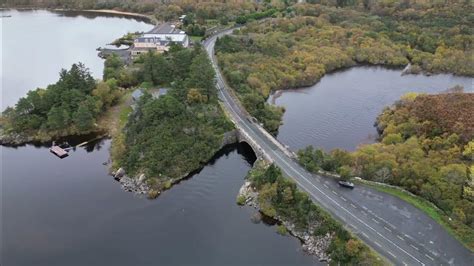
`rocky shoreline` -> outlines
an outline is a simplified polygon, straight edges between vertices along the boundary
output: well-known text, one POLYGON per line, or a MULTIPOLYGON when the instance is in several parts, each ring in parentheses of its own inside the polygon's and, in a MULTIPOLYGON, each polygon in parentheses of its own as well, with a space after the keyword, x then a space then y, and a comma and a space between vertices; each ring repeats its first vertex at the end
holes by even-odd
POLYGON ((0 145, 5 146, 12 146, 10 147, 22 146, 28 144, 45 144, 49 145, 52 141, 63 140, 67 140, 72 138, 76 138, 91 137, 95 139, 109 137, 107 130, 100 128, 84 132, 79 133, 79 134, 73 131, 53 132, 39 132, 39 131, 34 134, 21 133, 11 132, 6 133, 0 124, 0 145))
POLYGON ((0 128, 0 145, 9 146, 18 146, 35 141, 36 140, 32 137, 19 134, 5 134, 0 128))
MULTIPOLYGON (((311 233, 321 224, 317 223, 312 224, 308 230, 302 231, 298 231, 293 223, 287 220, 283 217, 278 216, 273 218, 277 219, 289 231, 291 235, 298 238, 302 243, 302 247, 307 253, 316 257, 321 261, 325 261, 329 262, 330 258, 326 251, 330 246, 333 235, 328 233, 323 236, 315 236, 311 233)), ((239 189, 238 197, 242 197, 245 198, 244 205, 250 206, 258 210, 259 210, 258 199, 258 193, 251 185, 251 181, 245 181, 244 185, 239 189)))
POLYGON ((137 178, 130 177, 126 175, 125 171, 123 168, 119 168, 116 172, 111 172, 111 175, 120 183, 123 190, 134 193, 140 195, 146 194, 150 191, 150 187, 147 185, 145 181, 146 177, 144 174, 141 175, 137 178))

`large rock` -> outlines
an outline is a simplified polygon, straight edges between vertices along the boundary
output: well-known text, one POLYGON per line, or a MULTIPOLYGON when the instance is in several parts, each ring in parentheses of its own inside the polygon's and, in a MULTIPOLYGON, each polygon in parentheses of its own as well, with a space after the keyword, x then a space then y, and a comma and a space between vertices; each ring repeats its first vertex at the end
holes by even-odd
POLYGON ((146 177, 144 174, 141 174, 138 179, 139 184, 140 183, 143 183, 145 181, 146 177))
POLYGON ((244 197, 245 199, 245 204, 254 208, 259 209, 257 199, 258 201, 258 194, 251 186, 251 182, 247 181, 245 181, 245 182, 241 188, 240 189, 238 195, 238 197, 244 197))
POLYGON ((119 168, 115 174, 114 177, 116 178, 120 178, 124 176, 125 174, 125 170, 123 168, 119 168))
POLYGON ((133 192, 137 194, 147 194, 150 189, 145 183, 140 183, 137 178, 131 178, 125 175, 118 181, 121 183, 122 187, 125 191, 133 192))

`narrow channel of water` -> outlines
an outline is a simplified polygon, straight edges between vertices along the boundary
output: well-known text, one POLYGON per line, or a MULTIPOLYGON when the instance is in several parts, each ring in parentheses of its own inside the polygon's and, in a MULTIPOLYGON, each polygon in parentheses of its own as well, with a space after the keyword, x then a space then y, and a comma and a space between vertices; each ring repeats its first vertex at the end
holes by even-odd
POLYGON ((283 118, 283 124, 279 130, 278 139, 285 144, 289 145, 293 151, 311 145, 329 150, 336 148, 342 148, 348 150, 354 150, 359 144, 376 142, 377 132, 374 125, 376 118, 383 108, 392 104, 404 94, 408 92, 434 93, 443 91, 456 85, 464 86, 465 90, 473 92, 473 78, 462 77, 444 74, 431 76, 417 75, 401 75, 401 70, 388 69, 381 67, 371 67, 361 66, 335 72, 324 76, 320 82, 311 87, 282 91, 278 97, 270 97, 269 101, 285 107, 286 111, 283 118))

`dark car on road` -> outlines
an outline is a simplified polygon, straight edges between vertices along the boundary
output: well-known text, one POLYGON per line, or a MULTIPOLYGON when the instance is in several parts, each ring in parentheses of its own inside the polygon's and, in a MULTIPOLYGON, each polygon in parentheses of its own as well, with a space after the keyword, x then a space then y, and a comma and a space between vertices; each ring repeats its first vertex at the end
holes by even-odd
POLYGON ((338 182, 338 183, 340 186, 352 189, 354 188, 354 184, 352 182, 346 181, 341 181, 343 180, 339 181, 338 182))

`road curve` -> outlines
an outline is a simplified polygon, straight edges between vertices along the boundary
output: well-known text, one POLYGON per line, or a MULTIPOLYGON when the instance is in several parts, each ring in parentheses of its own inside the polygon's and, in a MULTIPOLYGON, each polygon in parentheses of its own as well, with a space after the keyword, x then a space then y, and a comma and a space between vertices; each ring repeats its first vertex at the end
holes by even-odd
POLYGON ((471 265, 474 260, 474 254, 463 246, 434 221, 422 212, 407 203, 388 195, 365 187, 352 190, 340 188, 334 180, 311 174, 304 169, 289 155, 288 151, 258 125, 249 121, 246 112, 232 95, 218 67, 214 52, 215 41, 219 37, 232 32, 228 30, 209 37, 203 44, 216 71, 217 86, 220 98, 236 126, 255 142, 272 161, 289 177, 295 181, 299 188, 308 193, 314 202, 329 212, 349 230, 390 261, 397 265, 471 265))

